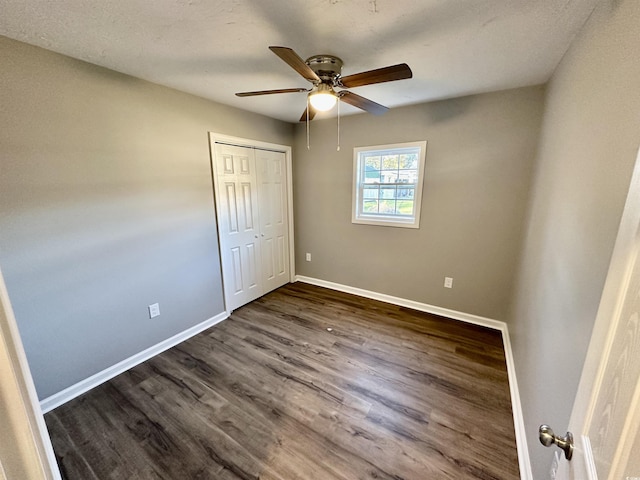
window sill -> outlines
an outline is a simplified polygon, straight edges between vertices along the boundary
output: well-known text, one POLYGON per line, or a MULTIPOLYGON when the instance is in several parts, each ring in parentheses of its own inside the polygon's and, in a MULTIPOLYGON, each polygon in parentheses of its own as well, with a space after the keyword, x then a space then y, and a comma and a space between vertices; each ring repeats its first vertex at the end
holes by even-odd
POLYGON ((352 218, 352 224, 358 224, 371 225, 389 227, 410 228, 415 229, 419 229, 419 221, 413 220, 414 219, 400 220, 395 218, 365 217, 361 216, 352 218))

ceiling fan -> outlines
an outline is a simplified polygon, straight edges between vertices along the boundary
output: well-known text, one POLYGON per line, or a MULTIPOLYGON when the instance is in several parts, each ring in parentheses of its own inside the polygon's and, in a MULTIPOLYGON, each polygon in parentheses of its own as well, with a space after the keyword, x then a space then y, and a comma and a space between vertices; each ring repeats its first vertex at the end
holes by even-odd
POLYGON ((345 89, 368 85, 411 78, 412 72, 409 66, 404 63, 341 77, 343 62, 340 58, 330 55, 317 55, 310 57, 305 61, 293 50, 287 47, 271 46, 268 48, 277 55, 314 86, 310 88, 296 88, 256 91, 235 93, 240 97, 287 93, 308 92, 308 104, 300 119, 301 122, 313 119, 317 111, 328 111, 340 100, 370 113, 378 115, 386 112, 388 108, 364 97, 351 92, 345 89))

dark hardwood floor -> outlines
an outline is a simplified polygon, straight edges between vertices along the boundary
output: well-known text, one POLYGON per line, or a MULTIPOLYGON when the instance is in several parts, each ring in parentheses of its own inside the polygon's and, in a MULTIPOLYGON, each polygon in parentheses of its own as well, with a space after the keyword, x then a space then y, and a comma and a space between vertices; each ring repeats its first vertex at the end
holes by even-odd
POLYGON ((261 479, 265 480, 440 479, 519 479, 508 382, 500 332, 297 282, 283 287, 235 311, 229 319, 50 412, 45 416, 63 475, 70 480, 111 479, 261 479))

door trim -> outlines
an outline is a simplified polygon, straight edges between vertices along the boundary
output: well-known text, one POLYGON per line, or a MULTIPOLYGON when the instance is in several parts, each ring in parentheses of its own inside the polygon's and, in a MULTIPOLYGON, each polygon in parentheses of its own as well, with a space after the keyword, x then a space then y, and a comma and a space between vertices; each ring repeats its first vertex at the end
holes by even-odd
POLYGON ((585 435, 580 435, 578 438, 578 443, 577 448, 581 449, 583 453, 584 467, 587 477, 585 480, 598 480, 593 454, 589 437, 585 435))
MULTIPOLYGON (((214 132, 209 132, 210 164, 211 168, 212 184, 215 204, 214 208, 216 215, 216 228, 218 223, 217 212, 217 206, 219 202, 218 192, 216 188, 215 167, 215 144, 217 143, 264 150, 269 150, 284 153, 287 171, 287 201, 289 248, 289 281, 293 282, 295 278, 295 265, 293 199, 292 147, 285 145, 232 136, 214 132)), ((224 287, 224 273, 221 268, 225 309, 226 313, 230 316, 231 312, 228 308, 229 303, 226 297, 226 290, 224 287)), ((218 228, 219 253, 220 255, 220 237, 218 228)), ((222 267, 222 259, 220 258, 221 265, 222 267)))
MULTIPOLYGON (((11 459, 12 469, 18 473, 36 475, 33 480, 59 480, 61 476, 41 409, 15 318, 1 271, 0 272, 0 359, 1 363, 0 374, 4 387, 4 394, 2 400, 7 402, 2 421, 10 421, 13 427, 13 431, 3 433, 14 442, 14 450, 7 453, 14 453, 16 457, 9 459, 5 458, 1 459, 8 464, 11 459)), ((0 462, 0 479, 5 475, 0 462)))

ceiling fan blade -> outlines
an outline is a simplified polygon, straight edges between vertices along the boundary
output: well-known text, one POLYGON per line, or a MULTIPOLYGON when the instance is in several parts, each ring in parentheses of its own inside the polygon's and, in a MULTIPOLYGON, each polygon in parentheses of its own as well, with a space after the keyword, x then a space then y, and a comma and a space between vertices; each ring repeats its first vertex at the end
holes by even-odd
POLYGON ((316 110, 310 105, 308 105, 307 109, 305 109, 305 110, 300 118, 299 122, 306 122, 307 118, 307 110, 308 108, 309 114, 309 121, 310 121, 314 118, 316 114, 316 110))
POLYGON ((346 88, 350 88, 373 84, 412 78, 412 72, 410 68, 406 63, 391 66, 350 75, 340 79, 340 84, 346 88))
POLYGON ((311 68, 305 63, 303 59, 296 54, 297 53, 288 47, 270 46, 269 49, 278 56, 307 80, 311 82, 320 82, 321 80, 311 68))
POLYGON ((236 96, 243 97, 263 95, 277 94, 284 93, 289 93, 308 92, 310 89, 300 88, 291 88, 287 89, 266 90, 260 91, 240 92, 235 94, 236 96))
POLYGON ((340 94, 340 100, 351 105, 376 115, 380 115, 386 112, 389 108, 382 105, 372 101, 366 98, 351 92, 346 91, 342 91, 340 94))

